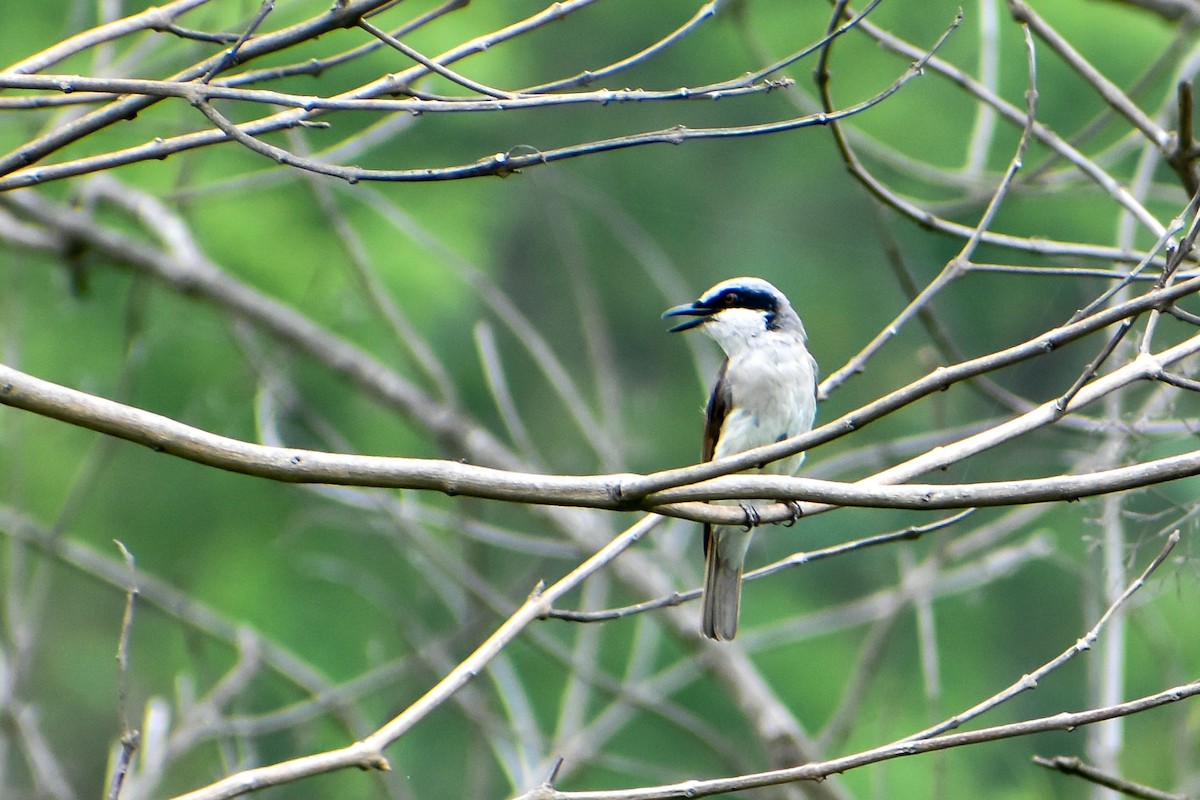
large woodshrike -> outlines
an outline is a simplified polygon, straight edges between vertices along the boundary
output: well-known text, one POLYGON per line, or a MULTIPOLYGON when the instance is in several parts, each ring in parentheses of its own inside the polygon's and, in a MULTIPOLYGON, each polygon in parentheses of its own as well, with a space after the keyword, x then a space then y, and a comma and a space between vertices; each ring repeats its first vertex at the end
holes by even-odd
MULTIPOLYGON (((718 343, 726 355, 708 403, 703 443, 703 459, 707 461, 792 437, 811 430, 815 416, 817 364, 806 348, 806 331, 787 298, 769 282, 755 277, 740 277, 721 282, 704 293, 697 301, 669 309, 662 315, 695 317, 669 329, 673 332, 699 328, 718 343)), ((753 529, 736 526, 704 526, 705 575, 701 632, 708 638, 730 641, 735 635, 738 621, 743 564, 753 529)), ((760 468, 772 474, 794 474, 803 462, 803 452, 760 468)), ((753 516, 753 506, 747 506, 748 514, 753 516)))

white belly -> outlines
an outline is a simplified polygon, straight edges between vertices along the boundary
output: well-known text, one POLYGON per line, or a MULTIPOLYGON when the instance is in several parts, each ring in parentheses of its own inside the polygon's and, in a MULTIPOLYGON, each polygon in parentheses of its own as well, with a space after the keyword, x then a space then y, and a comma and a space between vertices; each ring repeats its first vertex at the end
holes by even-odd
MULTIPOLYGON (((726 418, 714 455, 720 457, 780 441, 811 430, 815 414, 815 365, 806 350, 791 343, 787 346, 751 348, 730 359, 725 377, 732 389, 731 411, 726 418)), ((776 474, 795 474, 805 457, 802 453, 765 466, 764 471, 776 474)))

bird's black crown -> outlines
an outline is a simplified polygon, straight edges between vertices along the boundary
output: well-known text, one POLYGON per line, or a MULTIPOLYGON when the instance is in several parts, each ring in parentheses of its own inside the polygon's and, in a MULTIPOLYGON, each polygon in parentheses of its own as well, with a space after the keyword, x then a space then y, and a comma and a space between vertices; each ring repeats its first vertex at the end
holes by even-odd
POLYGON ((716 311, 727 308, 740 308, 763 311, 773 314, 778 311, 778 299, 776 295, 768 290, 755 288, 732 286, 724 289, 712 297, 701 298, 703 305, 716 311))

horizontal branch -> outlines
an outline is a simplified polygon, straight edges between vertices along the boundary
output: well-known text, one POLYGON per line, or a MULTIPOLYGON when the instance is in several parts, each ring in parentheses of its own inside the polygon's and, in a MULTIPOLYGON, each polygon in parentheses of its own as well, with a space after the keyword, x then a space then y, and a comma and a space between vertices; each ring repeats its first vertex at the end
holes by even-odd
MULTIPOLYGON (((872 98, 840 110, 771 122, 732 126, 691 128, 682 125, 543 150, 524 145, 506 152, 492 154, 472 162, 447 167, 389 170, 337 165, 300 156, 256 138, 218 112, 206 101, 197 98, 193 103, 226 137, 278 163, 355 183, 360 181, 403 182, 449 181, 491 176, 506 177, 526 169, 590 155, 656 144, 678 145, 691 141, 751 137, 786 132, 823 125, 861 113, 880 103, 920 73, 920 62, 911 66, 896 82, 872 98)), ((512 103, 516 100, 496 100, 492 103, 512 103)))
MULTIPOLYGON (((747 515, 741 508, 706 505, 711 500, 766 499, 793 502, 810 502, 833 506, 926 510, 958 509, 1079 500, 1088 497, 1133 489, 1200 475, 1200 450, 1113 469, 1081 474, 1006 481, 953 484, 903 484, 894 486, 836 482, 816 479, 767 475, 734 475, 718 477, 648 496, 640 503, 644 509, 669 516, 722 524, 744 524, 747 515)), ((787 521, 789 514, 782 509, 769 509, 759 514, 763 522, 787 521)))
POLYGON ((718 100, 748 94, 756 94, 791 85, 791 79, 762 80, 743 85, 724 84, 700 87, 682 87, 670 90, 623 89, 619 90, 600 89, 583 92, 509 96, 502 98, 426 98, 414 97, 395 99, 301 95, 264 89, 248 89, 187 81, 113 78, 97 78, 67 74, 40 75, 0 74, 0 89, 48 90, 69 94, 88 91, 99 100, 112 99, 112 95, 138 95, 163 98, 180 98, 192 103, 207 100, 234 100, 303 110, 405 112, 416 114, 493 112, 578 104, 606 105, 639 102, 675 100, 718 100))
MULTIPOLYGON (((644 476, 629 474, 574 476, 507 471, 444 460, 354 455, 261 445, 217 435, 147 411, 51 383, 0 364, 0 403, 131 441, 161 452, 224 470, 285 482, 432 490, 448 494, 531 504, 598 508, 618 511, 641 510, 693 520, 723 524, 744 524, 747 513, 738 507, 707 505, 708 500, 749 498, 815 502, 829 505, 928 510, 1064 501, 1141 487, 1200 474, 1200 451, 1093 473, 1011 481, 941 485, 921 484, 887 486, 779 476, 738 474, 702 479, 707 464, 670 472, 677 479, 692 473, 695 482, 650 494, 629 494, 642 481, 653 483, 661 473, 644 476)), ((762 522, 784 521, 790 512, 783 506, 760 512, 762 522)))

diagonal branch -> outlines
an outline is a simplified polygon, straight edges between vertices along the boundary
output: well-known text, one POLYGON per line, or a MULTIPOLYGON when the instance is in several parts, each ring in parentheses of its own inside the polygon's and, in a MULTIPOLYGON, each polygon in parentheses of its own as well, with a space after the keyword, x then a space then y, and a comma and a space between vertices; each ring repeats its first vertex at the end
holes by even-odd
POLYGON ((400 714, 362 740, 343 748, 297 758, 271 765, 242 771, 201 789, 180 796, 177 800, 224 800, 264 788, 350 767, 385 770, 391 769, 382 752, 474 678, 517 636, 530 624, 542 617, 558 598, 575 588, 590 575, 602 568, 652 530, 660 520, 648 516, 638 522, 550 587, 536 587, 524 604, 469 656, 461 662, 432 688, 400 714))
POLYGON ((1089 62, 1059 33, 1023 0, 1008 0, 1013 18, 1030 29, 1069 65, 1071 69, 1089 83, 1106 102, 1140 131, 1165 155, 1172 144, 1172 136, 1139 108, 1119 87, 1106 77, 1089 62))
POLYGON ((727 778, 685 781, 681 783, 624 790, 606 790, 567 792, 544 785, 522 795, 518 800, 669 800, 710 796, 800 781, 817 781, 864 766, 888 760, 1050 731, 1070 731, 1082 726, 1143 712, 1200 695, 1200 680, 1178 686, 1124 703, 1077 712, 1069 712, 957 734, 951 734, 919 741, 902 740, 847 756, 785 769, 727 778))

